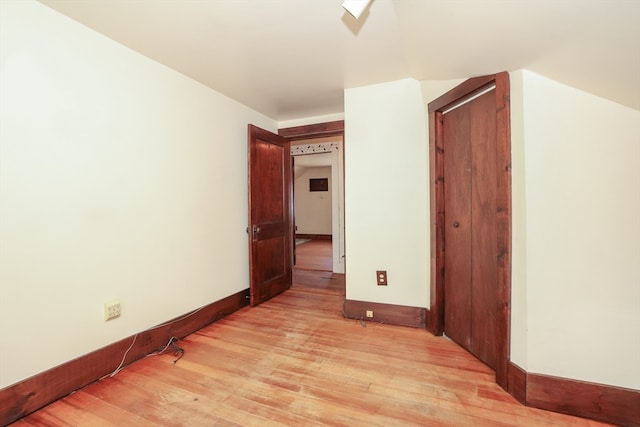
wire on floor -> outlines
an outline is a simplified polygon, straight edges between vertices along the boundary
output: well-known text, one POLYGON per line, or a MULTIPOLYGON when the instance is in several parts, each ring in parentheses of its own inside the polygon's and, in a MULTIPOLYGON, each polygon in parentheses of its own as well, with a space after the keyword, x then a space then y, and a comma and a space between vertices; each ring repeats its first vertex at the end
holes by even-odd
POLYGON ((145 357, 148 357, 162 354, 170 348, 173 350, 173 355, 178 358, 173 361, 173 365, 174 364, 181 359, 184 354, 185 350, 177 345, 175 344, 180 340, 176 337, 172 336, 166 345, 161 348, 155 352, 149 354, 145 357))
MULTIPOLYGON (((160 354, 167 350, 170 346, 174 350, 174 354, 178 358, 174 361, 174 365, 184 354, 184 350, 176 345, 175 344, 179 339, 172 336, 168 343, 159 351, 152 353, 146 356, 160 354)), ((139 333, 136 333, 131 344, 126 350, 120 363, 116 369, 110 374, 108 374, 100 378, 100 380, 109 377, 113 377, 119 373, 123 369, 127 355, 134 345, 138 337, 139 333)), ((177 319, 148 328, 142 332, 146 332, 170 325, 183 320, 192 316, 204 309, 205 307, 203 306, 177 319)))

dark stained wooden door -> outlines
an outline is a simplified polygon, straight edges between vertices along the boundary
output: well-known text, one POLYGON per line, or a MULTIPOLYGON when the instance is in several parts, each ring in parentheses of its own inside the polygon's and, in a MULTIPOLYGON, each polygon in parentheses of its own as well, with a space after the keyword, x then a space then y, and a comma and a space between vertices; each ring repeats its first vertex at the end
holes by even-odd
POLYGON ((446 335, 464 347, 492 368, 496 369, 497 340, 496 335, 496 318, 498 311, 498 288, 496 224, 495 220, 497 203, 496 122, 495 91, 493 90, 443 114, 444 166, 444 202, 445 206, 444 253, 444 272, 445 317, 444 326, 446 335))
POLYGON ((250 278, 250 305, 255 306, 290 288, 292 284, 292 255, 291 194, 291 167, 290 144, 285 138, 249 124, 248 135, 249 180, 249 256, 250 278))

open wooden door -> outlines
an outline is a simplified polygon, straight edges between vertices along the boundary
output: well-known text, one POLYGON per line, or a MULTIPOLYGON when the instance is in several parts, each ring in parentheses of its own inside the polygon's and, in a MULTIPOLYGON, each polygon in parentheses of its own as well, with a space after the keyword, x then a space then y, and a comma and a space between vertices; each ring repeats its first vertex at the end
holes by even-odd
POLYGON ((435 335, 446 334, 496 371, 496 383, 507 390, 509 380, 511 277, 511 171, 509 75, 504 72, 492 75, 471 78, 429 103, 429 138, 431 217, 431 285, 430 328, 435 335))
POLYGON ((255 306, 290 288, 292 284, 292 255, 291 191, 291 167, 290 144, 285 138, 249 124, 248 131, 248 144, 249 220, 249 229, 250 305, 255 306))

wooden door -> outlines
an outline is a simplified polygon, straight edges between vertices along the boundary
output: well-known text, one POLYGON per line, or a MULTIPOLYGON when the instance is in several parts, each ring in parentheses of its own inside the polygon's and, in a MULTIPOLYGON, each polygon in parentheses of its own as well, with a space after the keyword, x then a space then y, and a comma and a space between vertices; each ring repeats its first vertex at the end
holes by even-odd
POLYGON ((429 103, 429 148, 430 170, 431 237, 430 330, 438 336, 445 332, 479 357, 495 370, 497 384, 513 393, 519 385, 509 383, 511 260, 511 171, 509 73, 501 73, 471 78, 429 103), (463 164, 459 168, 456 156, 463 164))
POLYGON ((444 174, 445 189, 444 194, 445 217, 444 222, 445 245, 444 253, 445 333, 492 368, 496 369, 496 318, 498 310, 496 250, 496 123, 495 92, 492 90, 444 114, 442 121, 443 140, 445 145, 444 174))
POLYGON ((285 138, 249 124, 248 134, 249 182, 249 229, 250 305, 255 306, 290 288, 292 283, 292 232, 290 195, 291 191, 291 167, 290 144, 285 138))

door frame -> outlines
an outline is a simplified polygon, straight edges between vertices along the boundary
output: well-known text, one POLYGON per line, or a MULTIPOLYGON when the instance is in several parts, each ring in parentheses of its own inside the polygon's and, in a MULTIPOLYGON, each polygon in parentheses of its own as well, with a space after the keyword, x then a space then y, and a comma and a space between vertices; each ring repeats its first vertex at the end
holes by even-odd
MULTIPOLYGON (((345 142, 344 133, 344 120, 337 120, 339 121, 325 122, 279 129, 278 134, 285 137, 289 142, 329 137, 341 137, 342 142, 339 145, 340 149, 337 152, 332 150, 332 185, 339 185, 343 182, 343 178, 338 175, 343 174, 344 160, 344 146, 345 142)), ((333 272, 344 273, 345 269, 346 259, 344 252, 344 216, 337 227, 335 224, 336 218, 332 218, 332 228, 333 232, 337 228, 341 231, 337 244, 341 247, 336 247, 336 240, 334 235, 332 247, 333 267, 333 272)), ((334 190, 333 197, 344 198, 342 188, 337 195, 334 190)), ((338 214, 343 216, 343 210, 338 214)), ((292 224, 292 230, 296 225, 292 224)), ((333 217, 335 212, 331 212, 333 217)))
POLYGON ((497 198, 496 202, 497 250, 496 256, 498 296, 498 311, 496 315, 496 381, 503 389, 508 390, 508 370, 510 357, 511 239, 511 159, 510 114, 510 93, 509 76, 507 72, 471 78, 428 104, 429 132, 430 200, 430 230, 431 234, 430 261, 431 272, 430 283, 430 315, 429 330, 436 335, 442 335, 444 331, 444 267, 445 219, 444 193, 445 189, 444 174, 444 157, 446 153, 443 139, 442 122, 443 111, 461 102, 470 99, 490 86, 495 85, 497 168, 497 198))
POLYGON ((336 136, 340 136, 344 137, 344 120, 340 120, 338 121, 326 122, 279 129, 278 134, 292 141, 298 140, 318 138, 336 136))

